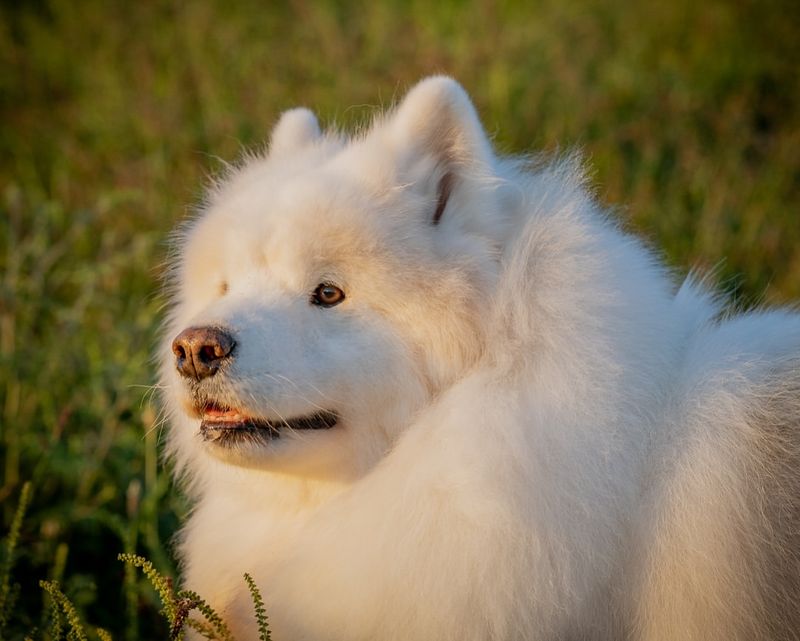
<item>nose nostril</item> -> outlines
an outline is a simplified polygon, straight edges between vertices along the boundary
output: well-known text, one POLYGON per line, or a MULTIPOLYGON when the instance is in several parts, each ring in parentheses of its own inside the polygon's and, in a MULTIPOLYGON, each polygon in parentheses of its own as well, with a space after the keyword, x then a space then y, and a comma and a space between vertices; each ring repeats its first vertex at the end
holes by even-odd
POLYGON ((185 359, 186 356, 186 352, 182 345, 174 344, 173 347, 173 353, 180 359, 185 359))
POLYGON ((218 360, 223 355, 217 352, 222 350, 220 350, 218 345, 204 345, 199 349, 198 355, 201 361, 207 364, 213 363, 218 360))

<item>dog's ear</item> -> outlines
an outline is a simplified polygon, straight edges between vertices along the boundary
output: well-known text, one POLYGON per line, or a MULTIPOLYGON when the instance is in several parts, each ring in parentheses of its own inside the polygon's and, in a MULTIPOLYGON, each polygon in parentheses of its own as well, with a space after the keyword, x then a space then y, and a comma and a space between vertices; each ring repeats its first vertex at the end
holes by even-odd
POLYGON ((433 76, 422 81, 413 87, 399 106, 389 124, 393 145, 399 152, 400 162, 413 181, 420 181, 424 189, 436 189, 435 206, 431 214, 431 223, 438 224, 444 213, 451 195, 461 182, 471 177, 488 175, 493 164, 493 151, 466 91, 454 79, 444 76, 433 76))
POLYGON ((284 112, 273 129, 270 137, 269 150, 270 155, 278 155, 297 150, 317 140, 322 135, 316 116, 307 108, 296 108, 284 112))

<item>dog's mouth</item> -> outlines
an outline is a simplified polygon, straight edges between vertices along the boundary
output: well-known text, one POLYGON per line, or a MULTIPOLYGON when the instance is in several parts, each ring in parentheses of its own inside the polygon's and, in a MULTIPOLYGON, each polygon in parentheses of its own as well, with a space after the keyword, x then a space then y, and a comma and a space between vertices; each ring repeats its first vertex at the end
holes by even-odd
POLYGON ((286 430, 326 430, 336 426, 339 417, 335 412, 326 410, 307 415, 275 420, 251 416, 239 410, 222 406, 210 401, 197 409, 201 419, 201 434, 205 440, 221 444, 233 443, 254 438, 270 440, 280 438, 282 432, 286 430))

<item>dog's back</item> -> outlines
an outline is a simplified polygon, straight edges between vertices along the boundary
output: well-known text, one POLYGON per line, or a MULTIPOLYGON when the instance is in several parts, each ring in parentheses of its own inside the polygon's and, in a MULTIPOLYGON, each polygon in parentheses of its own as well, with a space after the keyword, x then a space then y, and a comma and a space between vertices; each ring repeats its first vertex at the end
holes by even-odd
POLYGON ((699 331, 690 344, 679 391, 674 406, 678 429, 663 446, 646 499, 646 529, 640 533, 639 580, 631 585, 631 598, 636 604, 635 639, 654 641, 679 639, 688 640, 786 641, 800 639, 800 351, 800 320, 794 314, 754 313, 714 323, 699 331))

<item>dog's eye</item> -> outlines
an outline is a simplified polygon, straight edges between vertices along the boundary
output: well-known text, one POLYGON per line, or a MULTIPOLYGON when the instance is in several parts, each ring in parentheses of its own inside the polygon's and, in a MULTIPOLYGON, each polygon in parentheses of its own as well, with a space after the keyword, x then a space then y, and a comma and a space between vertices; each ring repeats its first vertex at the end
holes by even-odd
POLYGON ((322 283, 313 292, 311 301, 313 304, 325 307, 332 307, 342 302, 345 298, 345 294, 340 288, 330 284, 322 283))

